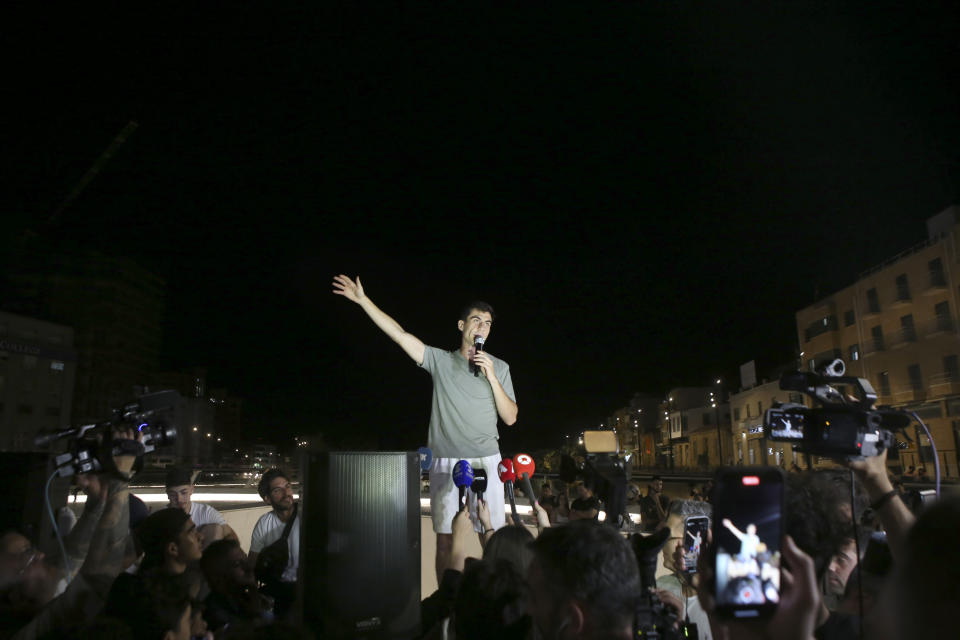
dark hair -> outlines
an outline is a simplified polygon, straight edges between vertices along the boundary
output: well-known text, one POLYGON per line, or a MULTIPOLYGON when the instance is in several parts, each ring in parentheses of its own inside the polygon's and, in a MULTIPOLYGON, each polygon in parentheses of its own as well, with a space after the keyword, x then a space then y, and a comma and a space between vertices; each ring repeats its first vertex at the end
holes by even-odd
POLYGON ((832 558, 853 536, 852 522, 844 510, 845 505, 849 505, 849 493, 845 499, 831 476, 820 472, 787 475, 784 496, 784 531, 791 536, 799 547, 813 559, 817 578, 821 579, 832 558))
POLYGON ((899 623, 906 633, 903 637, 949 637, 956 633, 954 604, 960 601, 960 548, 957 544, 957 536, 960 531, 960 499, 951 497, 934 504, 922 512, 908 534, 905 547, 905 560, 896 562, 896 578, 892 583, 896 585, 897 601, 901 608, 899 623))
POLYGON ((175 579, 159 574, 150 577, 146 577, 144 584, 146 597, 137 600, 125 618, 136 638, 152 638, 158 640, 168 631, 176 631, 185 611, 192 603, 183 580, 175 579))
POLYGON ((279 468, 270 468, 262 476, 258 485, 258 492, 261 497, 264 498, 270 493, 270 483, 276 478, 281 477, 285 479, 289 482, 289 477, 279 468))
POLYGON ((653 475, 651 478, 651 482, 659 480, 662 480, 661 476, 657 475, 653 475))
POLYGON ((577 520, 563 526, 548 528, 531 544, 535 558, 551 593, 546 595, 551 599, 572 598, 584 604, 590 614, 589 625, 596 631, 616 627, 633 620, 638 595, 641 587, 639 570, 634 552, 627 541, 612 527, 589 520, 577 520))
POLYGON ((165 481, 165 488, 188 485, 192 486, 194 482, 194 473, 192 468, 176 466, 167 470, 165 481))
POLYGON ((465 321, 467 320, 471 311, 475 309, 482 312, 486 312, 490 314, 491 320, 495 319, 496 315, 492 306, 486 302, 478 300, 475 300, 464 306, 460 314, 460 320, 465 321))
POLYGON ((691 516, 707 516, 712 523, 712 506, 706 502, 695 500, 672 500, 667 511, 667 517, 674 515, 684 518, 691 516))
POLYGON ((144 555, 142 565, 144 569, 158 566, 163 563, 165 547, 171 542, 176 542, 190 516, 181 509, 169 507, 155 512, 148 516, 140 525, 137 530, 136 535, 144 555))
POLYGON ((534 539, 532 534, 526 527, 510 526, 504 526, 497 530, 486 543, 483 550, 483 561, 491 563, 495 563, 499 561, 507 561, 524 576, 533 556, 529 545, 534 539))
MULTIPOLYGON (((494 563, 486 561, 474 562, 465 568, 455 600, 453 620, 457 639, 515 638, 519 640, 527 637, 532 623, 525 606, 525 584, 522 576, 515 566, 506 560, 501 560, 494 563)), ((502 530, 517 527, 506 527, 502 530)))
POLYGON ((222 572, 223 562, 228 559, 231 553, 235 548, 239 548, 239 542, 234 538, 217 540, 209 544, 203 552, 200 562, 200 567, 203 574, 207 581, 212 586, 222 572))

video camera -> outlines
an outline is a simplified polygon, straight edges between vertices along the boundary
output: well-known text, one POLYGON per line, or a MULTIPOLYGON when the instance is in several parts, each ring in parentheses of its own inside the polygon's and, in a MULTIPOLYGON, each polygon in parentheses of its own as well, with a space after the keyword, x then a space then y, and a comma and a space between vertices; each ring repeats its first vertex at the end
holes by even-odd
POLYGON ((845 368, 842 360, 836 359, 814 372, 789 372, 782 375, 779 388, 789 391, 799 391, 812 398, 817 407, 811 408, 795 403, 786 403, 767 410, 764 420, 764 434, 769 440, 793 443, 795 451, 842 460, 858 460, 877 455, 895 446, 895 432, 905 429, 910 423, 910 418, 904 412, 886 407, 874 408, 877 395, 869 381, 863 378, 844 376, 845 368))
POLYGON ((560 477, 563 482, 571 483, 581 478, 586 486, 590 487, 603 503, 606 516, 605 523, 621 529, 625 523, 624 514, 626 506, 626 488, 627 480, 631 472, 629 459, 621 459, 615 455, 619 449, 615 434, 611 431, 584 431, 583 440, 586 455, 583 465, 579 465, 572 457, 565 455, 561 456, 560 477))
POLYGON ((68 439, 67 451, 55 457, 55 465, 60 476, 65 477, 75 474, 114 471, 113 456, 134 455, 139 457, 160 447, 171 445, 177 440, 177 429, 158 417, 158 414, 175 407, 181 396, 174 389, 141 395, 132 402, 112 411, 112 416, 103 422, 75 427, 37 436, 34 441, 36 446, 45 447, 59 440, 68 439), (140 442, 126 439, 113 439, 114 432, 128 429, 138 431, 142 436, 140 442))
POLYGON ((641 581, 641 593, 635 610, 634 633, 636 638, 669 640, 694 638, 698 637, 696 625, 683 623, 673 609, 665 605, 653 590, 656 586, 655 575, 660 551, 670 536, 670 529, 664 528, 650 535, 633 534, 628 538, 637 560, 641 581))

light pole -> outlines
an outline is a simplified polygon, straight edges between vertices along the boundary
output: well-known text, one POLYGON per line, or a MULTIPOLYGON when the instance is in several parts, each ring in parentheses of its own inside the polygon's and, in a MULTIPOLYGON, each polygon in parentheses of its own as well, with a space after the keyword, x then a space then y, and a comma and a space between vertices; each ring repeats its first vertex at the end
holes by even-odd
POLYGON ((717 378, 714 383, 716 391, 716 393, 711 393, 713 400, 712 404, 715 410, 716 424, 718 443, 717 452, 718 450, 718 460, 719 466, 723 466, 722 443, 722 439, 720 422, 719 405, 722 400, 722 378, 717 378))

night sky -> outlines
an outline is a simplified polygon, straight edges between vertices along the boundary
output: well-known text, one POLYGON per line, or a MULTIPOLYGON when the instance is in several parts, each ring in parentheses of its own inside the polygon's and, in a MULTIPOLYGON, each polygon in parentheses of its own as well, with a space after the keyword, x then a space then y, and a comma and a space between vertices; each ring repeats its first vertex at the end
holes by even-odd
POLYGON ((738 9, 740 3, 653 2, 499 11, 481 6, 436 8, 272 5, 267 9, 166 5, 136 9, 11 16, 8 105, 3 145, 4 215, 8 237, 28 228, 116 255, 133 256, 167 279, 163 367, 208 366, 212 386, 225 386, 245 397, 252 427, 277 435, 324 433, 330 444, 410 449, 425 443, 430 380, 353 305, 330 292, 333 274, 360 275, 371 299, 427 344, 455 348, 457 311, 470 298, 488 299, 498 311, 488 349, 511 364, 521 414, 517 426, 502 430, 505 451, 542 448, 600 421, 639 390, 660 394, 673 385, 703 386, 720 374, 736 388, 738 365, 753 358, 767 366, 789 361, 796 350, 795 310, 854 281, 858 272, 925 238, 924 220, 960 200, 960 19, 955 2, 901 10, 895 2, 765 4, 762 12, 738 9), (77 199, 53 221, 49 217, 120 130, 132 119, 140 125, 77 199))

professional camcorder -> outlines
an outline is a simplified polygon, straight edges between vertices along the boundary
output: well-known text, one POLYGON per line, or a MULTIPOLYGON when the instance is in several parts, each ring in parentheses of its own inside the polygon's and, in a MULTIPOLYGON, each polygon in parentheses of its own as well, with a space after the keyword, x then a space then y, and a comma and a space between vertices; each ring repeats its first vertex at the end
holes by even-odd
POLYGON ((797 403, 785 403, 767 410, 764 421, 764 435, 770 440, 793 443, 794 451, 841 460, 856 460, 875 456, 895 446, 895 433, 906 428, 912 422, 906 413, 887 407, 873 408, 878 396, 867 379, 845 376, 845 367, 842 360, 837 359, 814 372, 789 372, 781 375, 780 389, 801 392, 812 398, 816 406, 812 409, 797 403))
POLYGON ((596 496, 603 502, 606 515, 605 523, 620 528, 625 524, 624 513, 626 509, 626 484, 631 472, 629 459, 622 459, 616 456, 618 446, 615 434, 610 431, 585 431, 583 435, 584 448, 586 452, 585 461, 579 466, 572 457, 565 455, 561 457, 560 479, 569 484, 581 478, 585 485, 593 490, 596 496))
POLYGON ((180 399, 179 393, 173 390, 143 394, 132 402, 112 411, 112 417, 102 422, 75 427, 37 436, 35 446, 45 447, 59 440, 67 440, 67 451, 55 457, 55 465, 60 476, 65 477, 75 474, 114 471, 113 456, 129 455, 141 456, 158 448, 173 444, 177 437, 177 430, 159 416, 165 412, 174 408, 180 399), (125 430, 134 430, 142 436, 139 442, 127 439, 114 439, 114 433, 125 430))
POLYGON ((673 609, 665 605, 653 590, 656 586, 655 575, 660 551, 670 536, 670 529, 664 528, 651 535, 634 534, 630 536, 629 540, 637 560, 641 579, 641 593, 635 610, 634 637, 651 640, 663 639, 667 640, 697 638, 699 633, 695 624, 684 624, 673 609))

